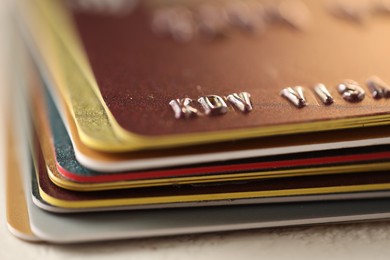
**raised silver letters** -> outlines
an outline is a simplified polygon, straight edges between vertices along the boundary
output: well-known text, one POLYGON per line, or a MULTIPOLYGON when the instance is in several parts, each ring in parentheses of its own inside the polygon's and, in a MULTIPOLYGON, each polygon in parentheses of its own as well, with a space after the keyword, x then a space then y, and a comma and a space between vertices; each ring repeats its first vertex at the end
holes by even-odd
POLYGON ((192 101, 193 100, 189 98, 186 98, 182 99, 177 99, 171 100, 169 104, 172 108, 175 114, 175 118, 179 119, 180 118, 190 118, 197 117, 199 113, 199 111, 195 108, 190 105, 192 101))
POLYGON ((198 116, 205 115, 213 116, 222 115, 228 112, 229 109, 228 104, 235 109, 239 110, 243 113, 248 113, 253 110, 250 93, 246 92, 241 92, 239 93, 234 93, 230 94, 226 97, 214 95, 201 96, 197 101, 198 103, 193 104, 193 102, 197 102, 189 98, 171 100, 169 104, 173 110, 175 115, 175 118, 179 119, 184 118, 182 119, 194 118, 198 116), (201 112, 197 107, 202 107, 204 111, 201 112))
POLYGON ((305 99, 303 87, 299 86, 293 87, 295 88, 290 87, 283 89, 279 94, 287 99, 296 106, 296 107, 301 108, 307 105, 306 99, 305 99))
POLYGON ((371 76, 366 82, 367 85, 373 97, 373 98, 377 99, 386 98, 390 98, 390 87, 382 80, 379 77, 375 76, 371 76))
POLYGON ((229 103, 242 112, 246 113, 252 111, 253 109, 250 98, 251 97, 249 93, 247 92, 242 92, 238 94, 236 93, 235 93, 228 95, 227 98, 226 98, 229 103))
MULTIPOLYGON (((171 100, 169 104, 173 110, 177 119, 183 118, 186 119, 204 115, 211 116, 216 116, 226 114, 229 110, 233 111, 235 110, 244 113, 250 113, 253 109, 250 92, 239 92, 237 93, 233 93, 226 96, 210 95, 200 97, 195 101, 189 98, 177 99, 171 100)), ((365 90, 355 81, 348 79, 337 85, 337 90, 346 101, 355 103, 360 102, 365 98, 365 90)), ((305 95, 305 89, 301 86, 296 86, 294 87, 288 87, 281 90, 280 95, 285 98, 295 106, 298 108, 302 108, 308 105, 305 95)), ((367 79, 366 84, 374 99, 389 98, 390 100, 390 86, 387 84, 377 76, 373 76, 367 79)), ((324 105, 332 105, 335 101, 330 92, 325 85, 321 83, 317 83, 312 90, 324 105)), ((200 86, 196 87, 200 89, 200 86)))
POLYGON ((319 83, 314 86, 314 90, 317 95, 325 105, 329 105, 335 102, 333 98, 324 84, 320 83, 319 83))
POLYGON ((225 114, 228 110, 227 104, 226 103, 222 97, 215 95, 209 95, 207 96, 201 97, 197 100, 202 106, 207 116, 208 115, 220 115, 225 114))
POLYGON ((352 80, 346 80, 336 86, 338 91, 346 101, 353 102, 359 102, 363 100, 365 96, 365 92, 358 83, 352 80))

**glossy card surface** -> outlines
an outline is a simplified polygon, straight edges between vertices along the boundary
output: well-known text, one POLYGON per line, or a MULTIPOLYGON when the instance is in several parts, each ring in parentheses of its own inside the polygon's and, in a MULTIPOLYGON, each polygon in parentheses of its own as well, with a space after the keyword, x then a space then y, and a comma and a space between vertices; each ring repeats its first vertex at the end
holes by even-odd
MULTIPOLYGON (((72 172, 76 173, 82 170, 76 168, 80 164, 75 161, 74 156, 82 164, 89 168, 102 172, 115 172, 127 170, 143 169, 190 164, 199 162, 204 163, 216 161, 227 161, 231 159, 296 153, 300 152, 328 150, 338 148, 346 148, 358 146, 367 146, 387 143, 389 139, 387 127, 378 127, 364 128, 353 132, 346 130, 333 131, 327 134, 313 133, 309 134, 263 138, 247 141, 222 143, 217 146, 198 146, 187 148, 171 149, 163 151, 148 151, 116 154, 108 153, 103 153, 89 149, 81 143, 73 122, 67 110, 61 105, 61 101, 57 99, 56 105, 62 111, 62 119, 66 125, 71 138, 72 144, 64 130, 55 107, 52 103, 51 98, 47 98, 50 117, 50 122, 54 136, 55 149, 59 164, 58 169, 70 179, 78 178, 72 172)), ((34 100, 37 104, 36 110, 42 115, 46 114, 44 106, 46 95, 40 86, 42 82, 32 69, 32 76, 29 83, 34 100)), ((378 154, 377 156, 359 157, 354 157, 353 160, 369 160, 373 158, 379 160, 385 158, 386 154, 378 154)), ((43 119, 43 125, 49 120, 43 119)), ((332 160, 323 160, 332 164, 332 160)), ((76 181, 87 181, 80 178, 76 181)), ((367 150, 375 151, 374 147, 367 150)), ((343 159, 337 159, 339 163, 343 159)))
MULTIPOLYGON (((35 37, 39 50, 44 41, 47 54, 42 54, 56 81, 77 124, 81 140, 95 149, 112 151, 173 146, 271 135, 388 124, 388 100, 376 92, 385 93, 388 62, 386 48, 390 40, 386 33, 390 28, 390 19, 367 2, 363 10, 369 14, 363 25, 349 18, 343 7, 335 5, 330 8, 325 1, 301 1, 288 8, 278 1, 266 8, 266 29, 262 35, 253 35, 233 26, 230 20, 225 37, 205 41, 200 34, 185 43, 179 43, 170 37, 160 37, 151 27, 162 11, 184 9, 195 17, 204 6, 195 0, 189 6, 179 7, 145 1, 119 16, 112 13, 89 12, 78 5, 64 6, 56 1, 39 1, 38 7, 29 14, 41 14, 40 37, 35 37), (193 99, 195 103, 192 107, 200 111, 196 118, 175 118, 175 110, 171 100, 184 105, 185 98, 193 99), (234 96, 229 99, 229 94, 249 92, 253 110, 248 111, 244 96, 234 96), (298 21, 291 10, 307 15, 307 21, 298 21), (113 136, 101 134, 109 128, 95 127, 111 125, 113 136), (334 102, 326 105, 322 102, 323 93, 334 102), (270 9, 278 22, 268 22, 270 9), (240 111, 239 102, 244 105, 246 114, 240 111), (52 28, 60 28, 63 33, 59 34, 52 28), (101 102, 90 101, 93 96, 101 102), (232 103, 224 109, 224 103, 232 103), (212 110, 209 117, 207 108, 212 110), (303 90, 295 86, 304 86, 303 90)), ((214 8, 228 12, 238 11, 218 2, 214 8)), ((38 31, 34 25, 31 31, 37 36, 38 31)))
POLYGON ((153 185, 165 185, 185 183, 215 182, 236 179, 248 180, 252 179, 271 178, 287 176, 312 175, 318 174, 384 170, 390 166, 387 162, 390 157, 387 146, 377 146, 361 148, 306 153, 241 160, 236 160, 210 164, 192 165, 185 167, 181 167, 143 171, 113 172, 107 173, 92 171, 79 164, 75 157, 73 147, 54 105, 48 97, 47 113, 43 109, 42 100, 37 97, 31 102, 36 102, 35 110, 39 118, 37 124, 41 124, 39 133, 42 139, 52 135, 50 144, 55 152, 55 159, 58 172, 64 178, 59 178, 55 175, 50 175, 53 181, 66 188, 77 190, 84 190, 124 188, 153 185), (50 121, 51 132, 47 125, 50 121), (44 117, 48 113, 50 118, 44 117))
POLYGON ((154 185, 163 185, 197 182, 227 181, 240 178, 244 180, 262 178, 333 173, 370 170, 382 170, 389 166, 386 161, 390 154, 385 146, 368 147, 362 150, 348 149, 307 154, 294 154, 290 156, 279 156, 222 162, 220 163, 196 165, 185 167, 144 171, 101 173, 90 170, 80 165, 75 157, 73 147, 54 104, 46 94, 46 107, 44 94, 34 87, 35 93, 31 93, 37 127, 41 141, 49 144, 55 152, 55 162, 58 173, 64 177, 60 178, 56 175, 50 175, 53 181, 63 187, 76 190, 110 189, 154 185))

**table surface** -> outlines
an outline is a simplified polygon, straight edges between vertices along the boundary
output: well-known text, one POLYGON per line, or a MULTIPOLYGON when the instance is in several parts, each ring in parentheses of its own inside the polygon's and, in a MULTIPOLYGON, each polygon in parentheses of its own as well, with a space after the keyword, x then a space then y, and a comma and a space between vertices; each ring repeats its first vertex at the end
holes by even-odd
POLYGON ((253 259, 313 259, 389 259, 390 253, 390 222, 363 223, 355 224, 329 225, 306 227, 281 228, 245 231, 184 236, 153 239, 131 240, 102 243, 71 245, 56 245, 41 243, 30 243, 19 240, 10 234, 7 229, 4 208, 4 173, 5 169, 4 154, 4 101, 6 97, 6 77, 4 70, 7 64, 5 51, 6 47, 7 24, 6 14, 10 13, 6 7, 7 0, 0 0, 0 137, 0 255, 0 259, 60 259, 138 259, 253 259))

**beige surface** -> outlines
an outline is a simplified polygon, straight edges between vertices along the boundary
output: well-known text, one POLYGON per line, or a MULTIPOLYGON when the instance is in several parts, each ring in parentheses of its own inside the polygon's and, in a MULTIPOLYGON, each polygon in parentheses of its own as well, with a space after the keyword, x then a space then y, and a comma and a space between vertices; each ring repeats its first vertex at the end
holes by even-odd
MULTIPOLYGON (((369 223, 348 225, 259 230, 240 232, 231 232, 223 234, 211 234, 205 235, 183 236, 172 238, 150 239, 70 246, 61 246, 41 244, 30 244, 19 240, 12 236, 6 229, 4 209, 4 151, 0 148, 0 259, 43 259, 47 260, 54 259, 135 259, 139 260, 146 259, 240 259, 354 259, 388 259, 390 254, 390 223, 369 223)), ((0 144, 3 149, 4 139, 3 103, 4 99, 4 74, 0 74, 0 101, 1 110, 0 144)), ((4 68, 4 47, 0 47, 0 63, 4 68)), ((0 30, 0 45, 4 45, 6 38, 3 30, 0 30)), ((4 1, 0 1, 0 13, 4 14, 4 1)), ((0 15, 0 27, 4 27, 4 20, 0 15)))
POLYGON ((18 160, 16 144, 15 143, 14 130, 11 126, 13 125, 11 120, 7 119, 6 122, 8 124, 6 138, 6 145, 7 153, 5 157, 6 159, 6 173, 5 171, 6 179, 6 211, 8 226, 11 232, 18 237, 31 241, 33 240, 37 240, 30 227, 25 193, 23 187, 21 172, 18 160))

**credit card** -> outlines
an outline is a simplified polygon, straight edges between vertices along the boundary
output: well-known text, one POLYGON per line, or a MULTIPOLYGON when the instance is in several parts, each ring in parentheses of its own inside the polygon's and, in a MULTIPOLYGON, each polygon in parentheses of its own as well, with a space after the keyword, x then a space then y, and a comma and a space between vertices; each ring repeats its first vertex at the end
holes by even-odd
POLYGON ((188 208, 127 211, 95 212, 87 214, 52 214, 41 209, 34 205, 33 200, 37 201, 41 200, 38 190, 33 188, 33 199, 27 194, 27 203, 31 220, 32 229, 40 238, 52 243, 72 243, 124 239, 129 239, 212 232, 240 230, 275 227, 347 222, 389 219, 389 199, 347 200, 314 202, 259 204, 235 206, 199 207, 188 208))
POLYGON ((272 156, 242 160, 227 161, 218 163, 194 165, 184 167, 168 168, 145 171, 134 171, 103 173, 90 170, 80 165, 74 156, 73 147, 54 105, 48 96, 47 106, 44 106, 45 99, 37 91, 31 101, 34 105, 32 111, 36 111, 34 115, 41 144, 46 156, 45 161, 56 164, 56 172, 49 172, 50 179, 58 185, 66 189, 87 191, 154 186, 161 185, 173 185, 189 183, 218 182, 237 180, 244 181, 266 178, 288 177, 306 175, 385 170, 390 167, 388 160, 390 156, 387 146, 380 146, 306 153, 297 153, 290 155, 272 156))
MULTIPOLYGON (((208 145, 201 145, 174 149, 141 151, 125 153, 104 153, 93 150, 83 145, 79 138, 75 125, 65 106, 61 105, 61 100, 56 99, 56 105, 61 113, 63 123, 58 118, 58 114, 51 101, 52 100, 49 96, 47 100, 49 108, 48 112, 52 114, 51 124, 54 129, 58 128, 58 131, 65 132, 59 127, 64 123, 67 128, 69 134, 74 148, 64 147, 70 153, 57 153, 56 158, 71 154, 73 149, 76 158, 82 165, 93 170, 101 172, 112 172, 142 170, 199 163, 204 163, 224 161, 243 158, 260 157, 275 155, 336 149, 344 148, 379 145, 387 144, 390 140, 389 133, 389 126, 363 128, 358 131, 341 130, 324 133, 313 133, 253 139, 251 140, 231 141, 212 146, 208 145)), ((29 80, 33 100, 38 101, 38 105, 37 109, 46 102, 44 98, 46 92, 41 89, 43 84, 32 67, 31 72, 32 76, 29 80)), ((65 133, 59 139, 54 137, 54 141, 63 145, 70 142, 63 139, 68 139, 65 133)), ((66 165, 60 165, 59 170, 68 168, 66 165)), ((45 110, 40 114, 46 114, 45 110)), ((68 178, 73 178, 69 174, 68 178)))
POLYGON ((28 241, 38 241, 40 240, 31 230, 24 189, 22 183, 22 177, 20 172, 21 170, 19 165, 20 161, 17 155, 17 145, 14 138, 16 138, 15 134, 13 130, 14 124, 11 119, 7 121, 7 143, 5 146, 7 158, 6 159, 6 182, 5 186, 6 190, 6 209, 7 227, 12 234, 21 239, 28 241))
POLYGON ((52 211, 64 213, 63 209, 54 207, 44 202, 40 196, 39 190, 36 180, 30 177, 36 174, 27 171, 25 180, 33 183, 26 192, 26 199, 30 217, 32 230, 43 240, 54 243, 73 243, 112 240, 141 238, 176 235, 252 229, 329 223, 337 223, 388 219, 390 216, 389 199, 347 200, 312 202, 261 204, 209 207, 201 207, 127 211, 93 212, 87 214, 52 214, 37 207, 34 203, 38 203, 42 207, 52 211))
MULTIPOLYGON (((81 141, 95 149, 110 151, 166 147, 244 138, 389 124, 386 77, 389 60, 385 55, 390 38, 382 36, 390 29, 389 18, 370 19, 368 28, 348 20, 348 15, 341 6, 335 7, 340 17, 329 11, 324 1, 304 1, 291 9, 276 4, 270 7, 279 22, 269 22, 269 14, 265 13, 267 31, 260 37, 253 37, 236 29, 228 30, 227 37, 204 42, 200 36, 186 43, 179 43, 169 37, 159 37, 151 27, 155 18, 168 9, 184 9, 193 16, 197 16, 203 6, 198 5, 172 7, 148 5, 144 1, 126 14, 99 13, 64 5, 63 1, 39 1, 28 14, 40 16, 41 22, 32 23, 31 31, 39 48, 45 45, 44 59, 76 121, 81 141), (288 14, 292 9, 310 14, 308 30, 298 31, 293 28, 298 15, 288 14), (108 128, 102 126, 111 125, 115 138, 109 135, 96 136, 108 128), (90 97, 98 97, 99 103, 90 101, 90 97)), ((224 5, 220 3, 216 7, 229 13, 224 5)), ((232 22, 229 17, 228 22, 230 28, 232 22)))
POLYGON ((224 205, 244 203, 260 203, 261 199, 278 197, 289 201, 293 200, 295 195, 321 195, 328 194, 332 195, 337 193, 342 196, 349 193, 353 198, 354 192, 385 191, 390 188, 390 178, 388 172, 369 172, 345 174, 325 175, 305 176, 286 178, 273 178, 260 180, 223 182, 223 183, 180 185, 161 186, 126 189, 86 192, 66 190, 56 185, 50 180, 49 175, 58 174, 54 160, 48 156, 46 149, 41 150, 37 136, 35 139, 34 156, 39 193, 44 201, 52 206, 71 209, 90 209, 119 207, 132 208, 140 208, 199 206, 216 205, 224 205))

